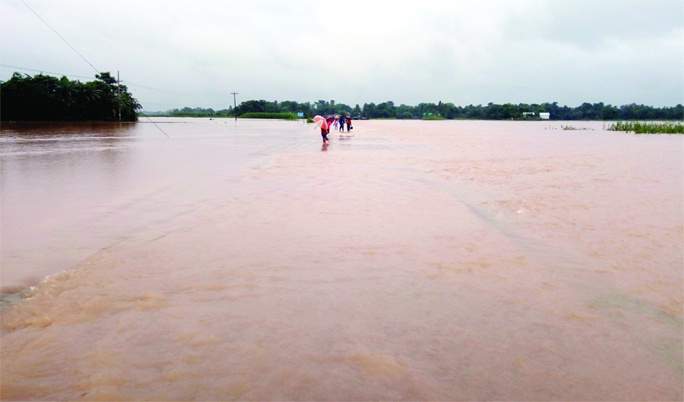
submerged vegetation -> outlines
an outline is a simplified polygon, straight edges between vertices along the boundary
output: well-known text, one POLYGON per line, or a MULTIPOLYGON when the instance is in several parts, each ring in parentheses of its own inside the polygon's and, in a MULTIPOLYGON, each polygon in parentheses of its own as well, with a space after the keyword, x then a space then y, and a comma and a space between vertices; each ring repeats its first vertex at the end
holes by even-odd
POLYGON ((684 134, 684 125, 680 122, 645 122, 631 121, 629 122, 616 122, 607 127, 607 130, 612 131, 620 131, 633 132, 637 134, 657 134, 661 133, 672 134, 684 134))
POLYGON ((577 127, 569 125, 561 125, 561 129, 565 131, 572 131, 576 130, 585 131, 594 131, 594 129, 589 127, 577 127))
POLYGON ((55 77, 41 74, 32 76, 14 73, 11 79, 2 83, 0 96, 1 120, 6 121, 74 121, 85 120, 118 121, 120 112, 122 121, 135 121, 138 117, 137 111, 142 107, 128 91, 125 85, 117 85, 117 81, 108 71, 96 75, 94 81, 83 83, 79 81, 72 81, 64 76, 59 79, 55 77))

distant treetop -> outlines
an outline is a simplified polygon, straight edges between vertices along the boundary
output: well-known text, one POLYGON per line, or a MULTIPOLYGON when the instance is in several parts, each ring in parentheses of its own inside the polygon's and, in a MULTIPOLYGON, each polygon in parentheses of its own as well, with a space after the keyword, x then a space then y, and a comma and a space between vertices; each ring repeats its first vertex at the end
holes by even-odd
POLYGON ((32 77, 15 72, 10 80, 2 83, 1 88, 0 112, 2 121, 76 121, 83 120, 118 121, 120 111, 122 121, 135 121, 138 117, 138 112, 142 107, 138 102, 128 91, 125 85, 117 86, 117 80, 108 72, 103 72, 95 76, 96 80, 83 83, 79 81, 71 81, 65 75, 59 79, 52 76, 39 74, 32 77))

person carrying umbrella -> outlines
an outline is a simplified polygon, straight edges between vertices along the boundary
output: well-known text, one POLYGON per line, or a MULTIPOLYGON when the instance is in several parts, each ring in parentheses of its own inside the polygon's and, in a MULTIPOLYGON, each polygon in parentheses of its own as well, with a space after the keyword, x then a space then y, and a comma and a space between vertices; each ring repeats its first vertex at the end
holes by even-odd
POLYGON ((316 126, 320 126, 322 139, 324 144, 328 143, 329 141, 328 135, 329 131, 329 124, 327 120, 321 116, 316 115, 313 119, 316 125, 316 126))

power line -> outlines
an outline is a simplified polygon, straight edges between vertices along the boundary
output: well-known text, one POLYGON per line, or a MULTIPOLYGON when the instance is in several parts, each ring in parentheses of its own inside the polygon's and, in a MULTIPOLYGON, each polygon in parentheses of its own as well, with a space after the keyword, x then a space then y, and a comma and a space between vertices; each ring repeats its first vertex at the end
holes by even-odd
POLYGON ((61 73, 35 69, 26 68, 17 66, 4 64, 0 64, 0 66, 17 69, 19 70, 32 71, 43 73, 53 74, 58 75, 73 77, 81 78, 92 79, 93 77, 84 76, 68 74, 61 73))
MULTIPOLYGON (((212 98, 218 96, 222 96, 222 94, 206 95, 196 95, 178 92, 155 88, 140 84, 130 81, 126 80, 122 80, 121 83, 132 86, 144 88, 150 90, 181 96, 189 97, 212 98)), ((43 73, 72 77, 88 79, 94 79, 92 77, 48 71, 44 70, 28 68, 0 63, 0 66, 19 70, 36 72, 43 73)))
POLYGON ((206 98, 218 96, 222 96, 221 94, 213 95, 194 95, 190 94, 171 91, 155 88, 151 87, 125 80, 123 80, 122 83, 147 89, 175 95, 190 97, 206 97, 206 98))
MULTIPOLYGON (((10 68, 21 70, 58 75, 80 78, 91 79, 94 77, 76 75, 72 74, 68 74, 43 70, 35 69, 28 68, 0 63, 0 66, 10 68)), ((190 95, 151 87, 125 80, 120 81, 126 84, 144 88, 152 90, 174 94, 178 95, 193 96, 203 97, 207 95, 190 95)))
POLYGON ((146 116, 149 121, 163 133, 165 134, 167 138, 170 138, 167 133, 162 130, 158 125, 147 116, 146 116))
MULTIPOLYGON (((96 68, 82 55, 67 41, 41 17, 23 0, 21 0, 24 5, 28 8, 42 21, 73 50, 87 63, 100 75, 100 71, 96 68)), ((151 122, 161 131, 165 134, 167 138, 170 138, 159 126, 150 119, 151 122)), ((119 104, 119 120, 121 119, 120 102, 119 104)), ((118 71, 117 74, 117 83, 121 83, 118 77, 118 71)), ((119 89, 120 91, 120 84, 119 89)))
POLYGON ((23 0, 21 0, 23 4, 24 4, 42 21, 58 36, 70 47, 99 74, 101 72, 97 69, 83 56, 67 41, 41 17, 23 0))

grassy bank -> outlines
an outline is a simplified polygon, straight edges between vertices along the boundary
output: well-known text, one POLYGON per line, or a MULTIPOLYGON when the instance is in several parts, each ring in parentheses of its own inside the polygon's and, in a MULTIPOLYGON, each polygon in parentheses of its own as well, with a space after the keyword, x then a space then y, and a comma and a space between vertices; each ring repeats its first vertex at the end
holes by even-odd
POLYGON ((607 130, 612 131, 620 131, 633 132, 637 134, 658 134, 662 133, 671 134, 684 134, 684 125, 679 122, 639 122, 634 121, 630 122, 620 122, 614 123, 607 127, 607 130))
POLYGON ((258 112, 250 112, 242 114, 238 117, 243 118, 247 118, 270 119, 276 119, 293 120, 297 120, 297 115, 293 113, 285 113, 287 112, 280 113, 258 112))

